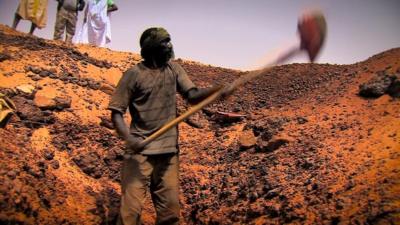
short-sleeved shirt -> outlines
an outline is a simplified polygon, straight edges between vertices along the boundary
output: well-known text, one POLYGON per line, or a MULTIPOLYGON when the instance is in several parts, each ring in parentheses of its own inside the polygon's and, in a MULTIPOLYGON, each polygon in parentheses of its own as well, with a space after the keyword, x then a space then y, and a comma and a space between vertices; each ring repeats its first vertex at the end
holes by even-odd
MULTIPOLYGON (((132 120, 130 127, 131 134, 145 138, 155 132, 168 122, 176 118, 176 91, 183 95, 195 86, 181 66, 174 62, 169 62, 167 66, 159 69, 153 69, 146 67, 142 62, 136 65, 124 73, 119 82, 114 93, 111 98, 108 109, 116 110, 124 114, 128 107, 132 120)), ((177 127, 171 129, 147 145, 142 152, 142 154, 149 155, 171 153, 176 153, 178 150, 178 134, 177 127)))

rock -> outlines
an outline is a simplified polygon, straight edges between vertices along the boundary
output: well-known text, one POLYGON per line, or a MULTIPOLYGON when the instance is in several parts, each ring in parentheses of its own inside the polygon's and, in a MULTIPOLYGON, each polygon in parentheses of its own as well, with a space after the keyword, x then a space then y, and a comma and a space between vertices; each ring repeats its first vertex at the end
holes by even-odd
POLYGON ((372 79, 366 83, 360 85, 359 88, 359 95, 363 97, 370 98, 377 98, 385 94, 388 90, 392 83, 396 78, 395 76, 384 74, 386 75, 379 76, 372 79))
POLYGON ((38 74, 42 71, 42 69, 38 67, 32 66, 31 65, 30 69, 33 73, 38 74))
POLYGON ((25 67, 24 65, 24 70, 26 73, 31 71, 31 66, 30 65, 26 65, 25 67))
POLYGON ((99 90, 107 94, 112 95, 114 92, 115 87, 114 89, 114 87, 108 84, 104 83, 103 82, 100 86, 99 90))
POLYGON ((45 170, 48 168, 46 161, 45 161, 42 159, 40 159, 37 164, 38 165, 40 169, 45 170))
POLYGON ((268 141, 280 130, 284 123, 288 122, 288 118, 268 118, 264 120, 262 119, 256 119, 245 126, 245 129, 252 129, 255 135, 255 136, 259 137, 264 141, 268 141))
POLYGON ((16 87, 16 89, 24 93, 28 94, 32 94, 35 89, 35 87, 31 85, 25 84, 27 85, 20 85, 16 87))
POLYGON ((241 149, 247 149, 252 147, 256 145, 257 141, 256 136, 255 138, 254 134, 252 130, 246 130, 242 132, 239 137, 239 144, 241 149))
POLYGON ((266 199, 271 199, 279 195, 280 191, 279 189, 273 189, 267 192, 267 194, 263 197, 266 199))
POLYGON ((400 96, 400 80, 398 79, 392 82, 392 83, 389 87, 387 92, 390 96, 399 98, 400 96))
POLYGON ((38 94, 38 92, 35 96, 34 100, 34 104, 38 107, 42 109, 52 109, 50 108, 55 107, 56 103, 54 99, 51 98, 44 95, 38 94))
POLYGON ((52 98, 42 93, 38 94, 36 94, 34 100, 34 104, 38 107, 43 110, 62 110, 65 108, 70 108, 71 104, 71 100, 70 98, 62 97, 56 97, 52 98))
POLYGON ((90 80, 88 81, 88 85, 91 89, 96 90, 98 90, 100 87, 101 86, 100 83, 92 80, 90 80))
POLYGON ((71 106, 71 102, 72 102, 71 98, 67 97, 57 97, 53 100, 55 100, 57 105, 56 104, 56 108, 59 110, 62 110, 66 108, 70 108, 71 106))
POLYGON ((34 81, 38 81, 42 79, 42 77, 36 74, 34 75, 30 78, 34 81))
POLYGON ((91 153, 83 155, 78 155, 76 156, 72 159, 75 163, 84 173, 97 179, 98 178, 102 177, 103 172, 101 167, 97 166, 99 161, 101 160, 98 154, 94 152, 91 152, 91 153))
POLYGON ((45 70, 44 70, 40 72, 39 75, 41 77, 45 77, 49 76, 50 72, 49 72, 45 70))
POLYGON ((57 74, 55 73, 50 73, 49 76, 49 78, 54 79, 58 78, 57 74))
POLYGON ((56 160, 55 160, 50 163, 50 164, 53 169, 59 169, 60 166, 58 161, 56 160))
POLYGON ((7 176, 12 180, 14 180, 16 178, 17 174, 14 170, 11 170, 7 172, 7 176))
POLYGON ((52 160, 54 157, 54 151, 46 150, 45 150, 44 154, 44 158, 47 160, 52 160))
POLYGON ((32 128, 36 128, 42 126, 42 125, 51 124, 55 122, 55 117, 52 112, 50 115, 48 112, 44 112, 41 110, 30 101, 23 97, 15 96, 15 97, 11 99, 13 100, 16 106, 17 110, 17 115, 20 119, 25 125, 26 126, 32 128))
POLYGON ((3 61, 12 59, 12 57, 8 54, 3 52, 1 53, 0 54, 0 62, 4 62, 3 61))
POLYGON ((50 68, 48 71, 50 72, 48 73, 56 74, 57 72, 58 71, 54 68, 50 68))
POLYGON ((250 202, 255 202, 259 197, 257 192, 252 192, 249 196, 249 198, 248 198, 250 202))
POLYGON ((265 214, 273 218, 278 217, 279 215, 279 208, 278 208, 275 206, 268 206, 268 205, 264 207, 264 214, 265 214))
POLYGON ((257 141, 257 148, 259 151, 266 152, 271 152, 275 150, 286 144, 294 141, 294 139, 284 134, 280 134, 282 135, 276 135, 271 138, 268 142, 263 140, 259 138, 257 141))
POLYGON ((9 73, 4 73, 4 76, 7 77, 13 76, 15 74, 12 72, 7 72, 9 73))
POLYGON ((308 119, 304 117, 300 117, 300 116, 296 118, 299 125, 300 124, 304 124, 308 122, 308 119))

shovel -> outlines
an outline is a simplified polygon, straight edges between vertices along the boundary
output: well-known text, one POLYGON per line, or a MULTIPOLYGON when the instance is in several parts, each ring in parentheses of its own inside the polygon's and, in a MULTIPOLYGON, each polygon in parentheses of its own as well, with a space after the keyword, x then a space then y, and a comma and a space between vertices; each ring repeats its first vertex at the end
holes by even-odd
POLYGON ((145 146, 187 118, 211 103, 222 97, 226 93, 231 93, 240 86, 247 82, 256 78, 259 76, 264 74, 271 70, 275 66, 281 64, 299 53, 306 52, 311 62, 313 62, 320 51, 325 39, 327 27, 325 18, 320 11, 316 11, 312 12, 308 12, 301 16, 298 22, 298 32, 300 40, 300 45, 296 46, 292 46, 282 52, 274 62, 270 63, 260 70, 253 71, 239 78, 229 85, 222 87, 199 103, 193 106, 187 111, 165 125, 141 142, 141 146, 145 146))

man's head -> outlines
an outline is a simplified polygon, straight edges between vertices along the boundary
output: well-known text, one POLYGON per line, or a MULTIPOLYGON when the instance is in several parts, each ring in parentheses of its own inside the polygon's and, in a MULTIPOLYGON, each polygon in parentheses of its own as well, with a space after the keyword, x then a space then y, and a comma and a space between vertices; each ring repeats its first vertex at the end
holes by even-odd
POLYGON ((171 39, 169 34, 164 28, 158 27, 154 27, 148 29, 144 31, 140 38, 141 54, 144 60, 149 63, 156 66, 161 66, 165 65, 168 61, 174 57, 173 46, 172 48, 171 39))

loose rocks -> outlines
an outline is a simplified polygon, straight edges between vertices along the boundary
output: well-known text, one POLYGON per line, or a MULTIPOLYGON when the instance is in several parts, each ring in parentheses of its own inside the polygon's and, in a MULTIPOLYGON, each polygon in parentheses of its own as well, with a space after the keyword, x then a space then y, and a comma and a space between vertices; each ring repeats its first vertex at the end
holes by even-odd
POLYGON ((385 74, 383 75, 378 75, 378 77, 373 78, 369 81, 366 83, 360 85, 359 88, 359 95, 363 97, 370 98, 377 98, 385 94, 389 93, 389 89, 392 96, 393 95, 399 95, 399 81, 398 81, 396 76, 392 75, 385 74), (393 87, 391 87, 392 85, 393 83, 393 87))

